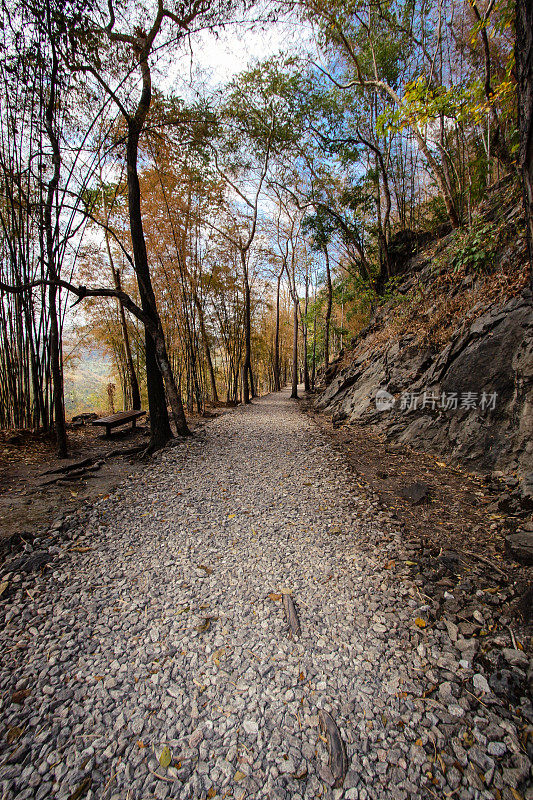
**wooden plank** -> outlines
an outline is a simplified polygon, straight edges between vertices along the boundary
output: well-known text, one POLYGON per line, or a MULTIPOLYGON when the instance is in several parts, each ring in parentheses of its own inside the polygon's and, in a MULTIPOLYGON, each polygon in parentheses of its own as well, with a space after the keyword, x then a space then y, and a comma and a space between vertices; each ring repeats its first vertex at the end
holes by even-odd
POLYGON ((94 420, 93 420, 91 424, 109 427, 114 427, 131 421, 134 422, 140 417, 147 413, 144 411, 126 411, 124 412, 117 412, 116 414, 94 420))

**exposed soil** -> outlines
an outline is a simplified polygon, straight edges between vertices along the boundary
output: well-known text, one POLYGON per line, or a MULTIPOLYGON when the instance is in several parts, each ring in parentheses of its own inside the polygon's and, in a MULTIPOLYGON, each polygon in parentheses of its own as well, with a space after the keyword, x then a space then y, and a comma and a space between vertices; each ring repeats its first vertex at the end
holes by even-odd
POLYGON ((456 586, 458 581, 470 578, 472 594, 490 584, 496 584, 506 593, 506 602, 521 621, 524 636, 530 635, 531 609, 526 594, 533 580, 533 568, 517 563, 505 552, 505 533, 516 524, 516 517, 506 514, 497 506, 505 485, 481 477, 455 466, 448 465, 438 457, 414 450, 402 444, 388 443, 366 426, 355 423, 338 428, 334 427, 329 416, 315 412, 308 398, 301 403, 321 430, 325 431, 339 452, 350 466, 358 486, 366 489, 400 522, 406 547, 418 554, 412 571, 418 572, 427 592, 431 584, 456 586), (427 490, 423 499, 403 496, 422 486, 427 490))
MULTIPOLYGON (((105 496, 124 479, 138 470, 141 463, 140 454, 127 454, 130 450, 149 442, 149 426, 141 423, 133 430, 130 425, 112 431, 111 438, 106 438, 101 429, 87 424, 79 427, 69 425, 69 459, 58 459, 53 435, 27 431, 0 431, 0 558, 23 538, 31 538, 44 528, 49 527, 57 516, 65 511, 75 512, 83 506, 105 496), (95 468, 76 478, 63 477, 52 471, 86 459, 95 459, 95 468), (125 450, 126 456, 110 455, 121 449, 125 450)), ((206 418, 195 416, 188 420, 193 433, 205 424, 206 418)), ((217 416, 225 411, 223 407, 206 413, 206 417, 217 416)))

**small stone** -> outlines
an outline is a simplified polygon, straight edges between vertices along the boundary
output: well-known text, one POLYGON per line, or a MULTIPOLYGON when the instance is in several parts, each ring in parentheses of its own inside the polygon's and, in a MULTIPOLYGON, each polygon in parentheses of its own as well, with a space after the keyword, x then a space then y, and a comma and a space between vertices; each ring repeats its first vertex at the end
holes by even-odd
POLYGON ((499 758, 505 755, 507 750, 506 745, 502 742, 497 741, 493 741, 488 744, 487 748, 488 752, 491 756, 499 758))
POLYGON ((163 781, 159 781, 155 788, 155 797, 159 800, 165 800, 168 796, 170 789, 169 785, 163 781))
POLYGON ((243 728, 247 734, 252 735, 257 735, 259 731, 258 725, 256 721, 250 720, 245 720, 243 723, 243 728))
POLYGON ((504 648, 501 652, 502 657, 506 660, 508 664, 524 669, 527 669, 529 662, 528 656, 523 651, 515 649, 508 648, 504 648))
POLYGON ((191 735, 189 738, 189 746, 192 748, 196 748, 204 738, 203 733, 203 728, 197 728, 191 735))
POLYGON ((464 716, 465 712, 463 708, 460 706, 456 704, 450 704, 448 707, 448 711, 450 715, 456 717, 460 718, 464 716))
POLYGON ((476 673, 473 677, 473 684, 475 688, 485 694, 489 694, 491 691, 487 680, 484 675, 480 673, 476 673))

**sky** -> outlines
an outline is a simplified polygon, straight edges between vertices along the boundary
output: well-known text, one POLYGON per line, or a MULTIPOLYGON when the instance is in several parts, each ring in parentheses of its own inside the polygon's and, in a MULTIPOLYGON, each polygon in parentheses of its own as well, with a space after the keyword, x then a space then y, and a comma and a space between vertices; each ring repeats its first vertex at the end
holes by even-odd
POLYGON ((280 53, 295 55, 302 55, 316 51, 311 27, 295 18, 288 16, 273 23, 251 25, 251 21, 229 25, 216 36, 208 31, 194 35, 191 48, 171 64, 164 80, 166 86, 188 93, 191 85, 203 86, 201 91, 216 94, 219 89, 239 73, 255 63, 280 53))

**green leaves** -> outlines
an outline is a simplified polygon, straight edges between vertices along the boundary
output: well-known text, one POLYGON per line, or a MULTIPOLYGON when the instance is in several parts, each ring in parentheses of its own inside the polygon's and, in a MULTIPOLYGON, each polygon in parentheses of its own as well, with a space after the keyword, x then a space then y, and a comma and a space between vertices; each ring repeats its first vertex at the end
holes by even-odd
POLYGON ((161 752, 158 760, 161 767, 165 769, 171 764, 171 752, 168 746, 164 746, 161 752))

